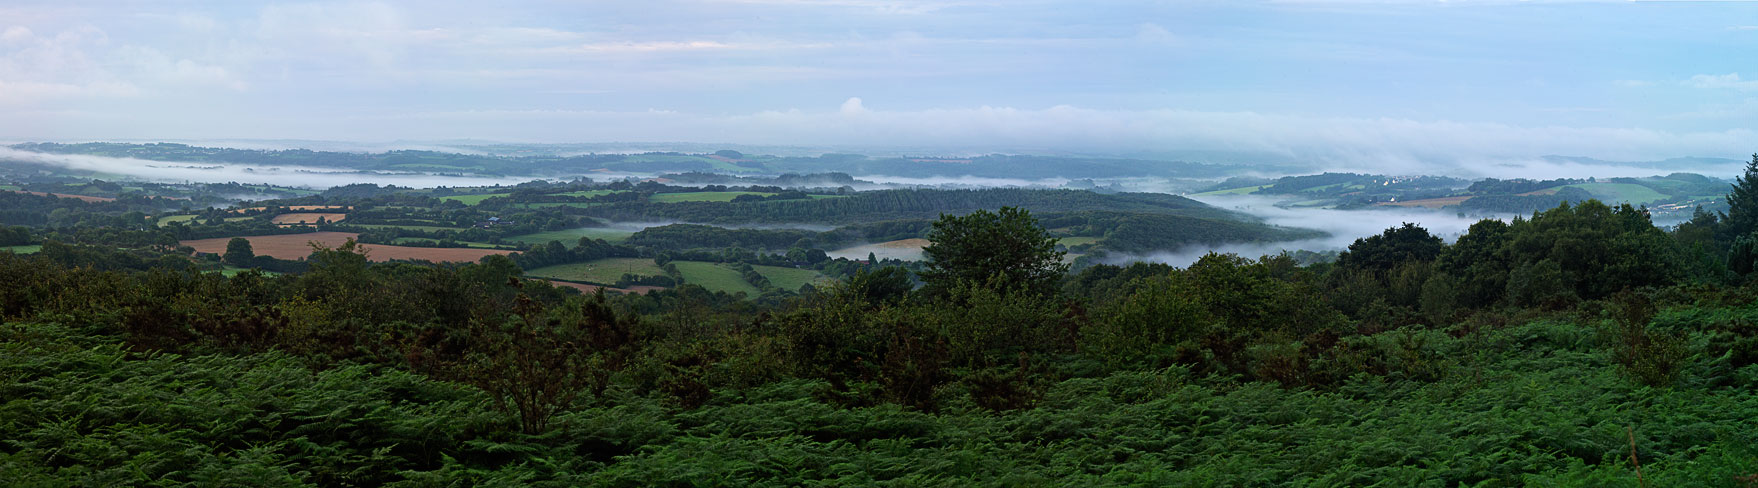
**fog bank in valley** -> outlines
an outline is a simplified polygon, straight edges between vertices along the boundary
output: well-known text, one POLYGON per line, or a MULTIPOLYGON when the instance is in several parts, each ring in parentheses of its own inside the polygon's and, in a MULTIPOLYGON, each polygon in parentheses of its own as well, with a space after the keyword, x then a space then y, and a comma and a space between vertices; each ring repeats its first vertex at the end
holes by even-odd
POLYGON ((381 173, 342 169, 278 165, 273 167, 231 163, 159 161, 88 155, 40 153, 0 147, 0 162, 11 161, 53 166, 80 171, 89 171, 155 182, 195 182, 265 184, 321 189, 359 183, 371 183, 422 188, 445 186, 511 185, 532 180, 528 177, 450 176, 421 173, 381 173))
POLYGON ((1271 243, 1240 243, 1191 245, 1176 250, 1136 255, 1113 254, 1104 261, 1115 264, 1139 261, 1160 262, 1182 267, 1190 264, 1209 252, 1230 253, 1250 258, 1298 250, 1320 251, 1345 249, 1357 239, 1378 234, 1389 228, 1408 222, 1416 224, 1449 242, 1455 240, 1480 218, 1458 216, 1455 212, 1415 208, 1390 207, 1354 210, 1343 210, 1316 208, 1286 208, 1274 206, 1278 199, 1259 195, 1191 197, 1219 208, 1241 212, 1261 218, 1266 223, 1279 226, 1319 230, 1329 234, 1322 238, 1271 243))

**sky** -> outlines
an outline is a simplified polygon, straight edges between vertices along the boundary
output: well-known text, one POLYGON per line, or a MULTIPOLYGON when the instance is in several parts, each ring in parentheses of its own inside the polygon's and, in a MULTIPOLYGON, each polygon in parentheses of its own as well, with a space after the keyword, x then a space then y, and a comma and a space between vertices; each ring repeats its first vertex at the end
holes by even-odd
POLYGON ((8 1, 0 6, 0 141, 195 140, 273 139, 351 141, 663 142, 937 148, 947 151, 1148 153, 1178 151, 1247 151, 1376 168, 1408 163, 1487 164, 1554 154, 1617 160, 1648 160, 1687 156, 1741 158, 1758 150, 1758 2, 1051 1, 707 0, 486 2, 482 1, 271 3, 228 1, 8 1))

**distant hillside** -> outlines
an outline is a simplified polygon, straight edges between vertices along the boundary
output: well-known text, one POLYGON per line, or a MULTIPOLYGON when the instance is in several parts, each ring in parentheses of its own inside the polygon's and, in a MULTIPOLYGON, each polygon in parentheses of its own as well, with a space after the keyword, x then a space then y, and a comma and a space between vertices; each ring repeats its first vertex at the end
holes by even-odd
POLYGON ((748 154, 727 150, 699 153, 668 152, 577 154, 529 151, 533 155, 501 154, 467 154, 428 150, 397 150, 381 152, 316 151, 305 149, 274 150, 215 148, 173 143, 136 144, 95 142, 74 144, 27 143, 10 146, 15 149, 45 153, 94 155, 170 162, 227 163, 274 166, 304 166, 379 171, 423 172, 545 177, 587 175, 593 172, 632 173, 667 173, 702 172, 733 175, 836 172, 920 177, 951 176, 1027 179, 1064 178, 1104 178, 1150 176, 1189 178, 1222 178, 1240 170, 1240 166, 1166 160, 1020 155, 870 157, 857 154, 824 154, 816 156, 783 156, 748 154))
POLYGON ((962 214, 977 210, 1013 206, 1025 208, 1037 214, 1091 211, 1105 211, 1170 214, 1209 219, 1247 221, 1253 218, 1175 195, 1146 193, 1103 194, 1082 190, 983 189, 979 190, 889 190, 862 192, 843 198, 756 202, 695 202, 659 203, 640 201, 620 202, 586 209, 586 215, 621 221, 673 220, 700 223, 727 224, 809 222, 814 223, 845 224, 891 220, 936 218, 941 214, 962 214))

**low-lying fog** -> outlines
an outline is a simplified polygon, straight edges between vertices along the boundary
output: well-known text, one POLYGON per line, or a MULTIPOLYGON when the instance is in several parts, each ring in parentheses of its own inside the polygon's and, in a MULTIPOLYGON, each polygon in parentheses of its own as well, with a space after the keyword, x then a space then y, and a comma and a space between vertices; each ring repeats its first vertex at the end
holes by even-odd
POLYGON ((280 165, 270 167, 234 163, 200 162, 173 162, 99 156, 43 153, 0 147, 0 161, 15 161, 63 167, 72 170, 96 172, 155 182, 186 182, 266 184, 321 189, 359 183, 371 183, 412 187, 510 185, 533 180, 529 177, 454 176, 425 173, 396 173, 362 172, 354 170, 280 165))
POLYGON ((1453 241, 1481 218, 1459 216, 1456 212, 1416 208, 1390 207, 1353 210, 1341 210, 1317 208, 1285 208, 1274 206, 1278 199, 1262 196, 1238 195, 1190 197, 1216 207, 1236 211, 1263 218, 1264 222, 1272 225, 1319 230, 1330 234, 1323 238, 1273 243, 1241 243, 1210 245, 1194 245, 1171 251, 1137 255, 1114 254, 1106 261, 1114 264, 1141 261, 1161 262, 1181 267, 1189 265, 1208 252, 1231 253, 1250 258, 1277 254, 1283 251, 1307 250, 1312 251, 1342 250, 1359 238, 1378 234, 1389 228, 1408 222, 1416 224, 1449 242, 1453 241))

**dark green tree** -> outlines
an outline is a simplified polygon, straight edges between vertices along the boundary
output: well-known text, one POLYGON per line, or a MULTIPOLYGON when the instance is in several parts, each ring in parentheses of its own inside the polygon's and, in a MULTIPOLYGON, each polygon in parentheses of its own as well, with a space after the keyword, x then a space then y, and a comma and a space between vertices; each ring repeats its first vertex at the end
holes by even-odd
POLYGON ((228 241, 226 250, 222 257, 223 261, 227 264, 240 267, 249 267, 255 256, 251 244, 247 239, 240 237, 234 237, 228 241))
POLYGON ((930 289, 944 291, 961 282, 992 283, 1001 288, 1025 290, 1041 294, 1051 293, 1068 266, 1061 262, 1065 252, 1056 250, 1056 241, 1024 208, 1002 207, 996 212, 981 210, 962 216, 943 215, 932 226, 927 237, 933 243, 924 249, 928 267, 919 274, 930 289))
POLYGON ((1405 223, 1400 227, 1389 228, 1380 235, 1358 239, 1337 257, 1338 266, 1354 269, 1381 271, 1387 271, 1398 265, 1413 261, 1431 261, 1437 258, 1445 247, 1440 238, 1432 235, 1424 228, 1411 223, 1405 223))
POLYGON ((1758 262, 1758 238, 1750 233, 1737 238, 1728 254, 1727 261, 1728 269, 1742 276, 1749 274, 1754 270, 1754 264, 1758 262))
POLYGON ((1736 178, 1736 182, 1727 196, 1729 209, 1723 222, 1724 232, 1720 234, 1729 240, 1758 231, 1758 154, 1754 154, 1745 169, 1744 174, 1736 178))
POLYGON ((913 288, 914 284, 908 270, 901 267, 889 266, 870 271, 858 270, 846 280, 848 290, 871 304, 890 304, 900 302, 913 288))

